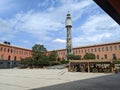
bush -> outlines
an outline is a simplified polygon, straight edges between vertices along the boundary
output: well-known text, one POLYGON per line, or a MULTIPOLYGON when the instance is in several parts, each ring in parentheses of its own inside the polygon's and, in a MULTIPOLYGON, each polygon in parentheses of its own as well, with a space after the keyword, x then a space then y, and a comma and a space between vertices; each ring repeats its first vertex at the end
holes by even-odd
POLYGON ((54 61, 52 62, 50 62, 50 64, 51 66, 56 65, 60 65, 60 62, 54 61))
POLYGON ((87 53, 84 55, 84 59, 88 60, 89 59, 95 59, 95 57, 96 59, 95 54, 91 53, 87 53))
POLYGON ((113 60, 113 63, 116 64, 120 64, 120 60, 113 60))
POLYGON ((61 64, 68 64, 70 62, 68 61, 63 60, 62 62, 61 60, 61 64))
POLYGON ((69 54, 68 56, 67 54, 67 59, 70 60, 81 60, 81 56, 79 55, 69 54))

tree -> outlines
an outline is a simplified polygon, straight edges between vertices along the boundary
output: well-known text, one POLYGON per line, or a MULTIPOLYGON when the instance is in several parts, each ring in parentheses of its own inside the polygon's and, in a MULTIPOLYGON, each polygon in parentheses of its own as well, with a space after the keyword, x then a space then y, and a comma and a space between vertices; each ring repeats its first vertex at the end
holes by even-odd
POLYGON ((43 67, 44 66, 48 66, 49 64, 48 56, 44 55, 42 55, 42 57, 37 61, 39 62, 37 62, 39 66, 43 67))
POLYGON ((36 67, 42 66, 41 67, 49 65, 48 56, 47 56, 43 53, 47 51, 45 47, 43 46, 45 45, 35 44, 32 48, 32 54, 33 52, 32 57, 24 58, 26 59, 21 60, 21 65, 22 63, 25 67, 26 64, 26 66, 31 68, 36 67))
POLYGON ((20 64, 24 65, 24 67, 29 67, 27 66, 31 67, 33 65, 33 61, 32 57, 28 57, 20 60, 20 64))
POLYGON ((47 56, 43 53, 47 51, 47 49, 43 46, 45 45, 35 44, 32 48, 34 61, 36 61, 35 64, 35 65, 40 67, 47 66, 49 65, 48 56, 47 56))
POLYGON ((20 62, 20 64, 25 65, 22 67, 26 67, 27 63, 28 62, 24 59, 21 59, 20 62))
POLYGON ((44 47, 45 46, 40 44, 36 44, 32 47, 32 51, 35 52, 46 52, 48 50, 44 47))
POLYGON ((49 56, 49 60, 52 61, 56 61, 58 56, 57 51, 52 51, 49 56))
POLYGON ((91 53, 87 53, 84 55, 84 59, 88 60, 89 59, 95 59, 95 57, 96 59, 95 54, 91 53))
POLYGON ((81 56, 79 55, 75 55, 74 58, 74 60, 81 60, 81 56))
POLYGON ((68 56, 67 54, 67 59, 70 60, 81 60, 81 56, 79 55, 69 54, 68 56))
POLYGON ((42 53, 47 51, 47 49, 43 46, 45 45, 36 44, 32 47, 33 57, 35 60, 39 60, 39 59, 43 57, 41 56, 45 53, 42 53))

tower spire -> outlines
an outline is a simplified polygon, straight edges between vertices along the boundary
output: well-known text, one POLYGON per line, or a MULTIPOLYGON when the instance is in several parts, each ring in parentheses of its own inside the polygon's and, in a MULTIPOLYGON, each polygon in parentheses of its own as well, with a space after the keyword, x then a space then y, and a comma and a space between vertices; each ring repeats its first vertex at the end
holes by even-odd
MULTIPOLYGON (((71 15, 68 10, 68 13, 66 17, 66 27, 67 33, 66 46, 66 54, 67 56, 66 57, 71 54, 73 53, 72 50, 72 39, 71 32, 72 24, 71 15)), ((67 60, 68 60, 68 59, 67 58, 67 60)))

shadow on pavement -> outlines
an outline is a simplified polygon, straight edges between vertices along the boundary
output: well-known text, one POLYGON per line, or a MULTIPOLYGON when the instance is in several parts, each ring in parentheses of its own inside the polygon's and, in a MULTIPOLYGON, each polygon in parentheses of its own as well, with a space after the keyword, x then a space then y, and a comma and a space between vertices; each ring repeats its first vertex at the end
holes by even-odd
POLYGON ((113 74, 100 77, 93 78, 82 80, 75 81, 66 83, 59 84, 51 86, 43 87, 32 89, 30 90, 120 90, 120 73, 116 74, 113 74))
POLYGON ((36 88, 30 90, 120 90, 120 73, 117 74, 115 74, 107 75, 99 77, 93 78, 82 80, 75 81, 66 83, 59 84, 51 86, 36 88))

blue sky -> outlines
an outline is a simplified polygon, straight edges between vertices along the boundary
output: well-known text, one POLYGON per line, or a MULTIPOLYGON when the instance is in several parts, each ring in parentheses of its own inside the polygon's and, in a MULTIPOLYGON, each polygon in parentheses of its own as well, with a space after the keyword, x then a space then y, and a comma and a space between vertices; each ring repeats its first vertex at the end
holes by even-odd
POLYGON ((72 30, 72 39, 73 47, 96 44, 109 42, 113 42, 120 41, 120 28, 118 24, 108 15, 92 0, 0 0, 0 42, 7 41, 11 42, 12 45, 18 46, 31 49, 33 45, 37 43, 39 44, 43 44, 47 49, 48 50, 53 50, 66 48, 66 34, 65 21, 68 10, 70 11, 72 18, 73 25, 72 30))

